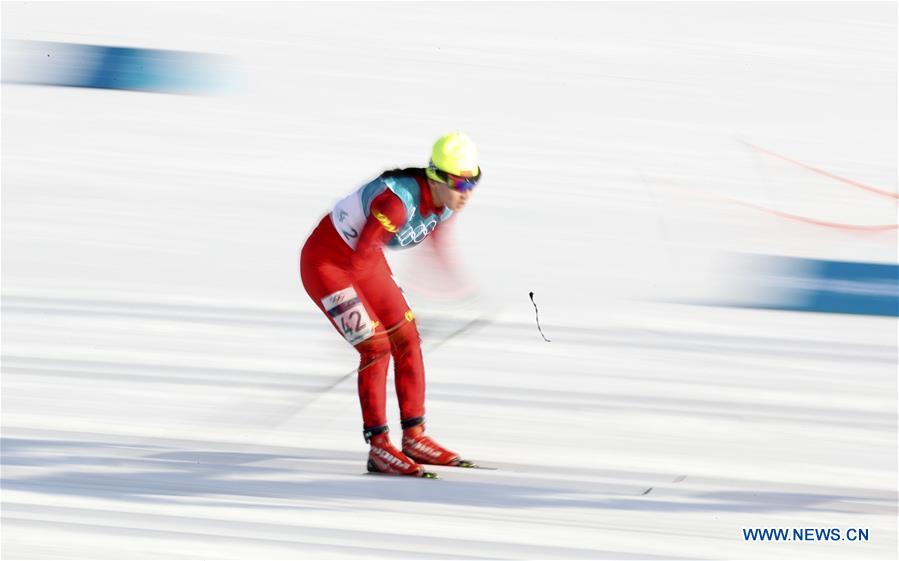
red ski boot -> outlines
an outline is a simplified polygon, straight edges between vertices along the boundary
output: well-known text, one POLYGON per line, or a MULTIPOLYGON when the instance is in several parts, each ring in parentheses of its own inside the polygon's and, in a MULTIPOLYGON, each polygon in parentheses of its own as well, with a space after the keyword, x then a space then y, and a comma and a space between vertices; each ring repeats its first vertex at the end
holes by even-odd
POLYGON ((401 422, 404 430, 402 441, 403 452, 411 459, 421 464, 456 466, 460 465, 461 460, 458 454, 443 447, 429 437, 424 435, 424 417, 420 417, 401 422))
POLYGON ((387 426, 364 430, 366 440, 371 444, 367 466, 368 472, 423 477, 425 473, 421 466, 394 447, 389 439, 387 426))

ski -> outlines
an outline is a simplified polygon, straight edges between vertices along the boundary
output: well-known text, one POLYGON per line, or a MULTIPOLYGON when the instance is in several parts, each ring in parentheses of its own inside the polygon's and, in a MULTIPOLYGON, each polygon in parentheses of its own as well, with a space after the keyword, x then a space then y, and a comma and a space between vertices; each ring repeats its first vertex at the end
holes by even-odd
MULTIPOLYGON (((495 471, 499 469, 496 467, 481 465, 469 460, 460 460, 455 464, 441 465, 436 467, 456 468, 467 469, 488 470, 495 471)), ((440 475, 434 472, 422 471, 421 474, 413 476, 373 471, 368 471, 363 474, 366 475, 375 475, 399 477, 405 477, 429 479, 442 479, 440 475)))
POLYGON ((472 461, 468 460, 460 460, 455 464, 448 465, 445 467, 455 467, 469 469, 494 470, 496 470, 499 468, 493 467, 480 465, 472 461))
POLYGON ((377 472, 372 472, 368 471, 363 473, 363 475, 371 475, 386 476, 402 478, 423 479, 442 479, 439 475, 433 472, 424 471, 417 475, 404 475, 391 473, 377 472))

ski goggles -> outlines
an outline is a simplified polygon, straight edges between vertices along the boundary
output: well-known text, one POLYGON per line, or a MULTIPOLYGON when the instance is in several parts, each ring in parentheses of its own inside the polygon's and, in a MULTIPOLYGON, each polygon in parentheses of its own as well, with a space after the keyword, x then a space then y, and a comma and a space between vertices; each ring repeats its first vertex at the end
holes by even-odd
POLYGON ((435 167, 432 163, 428 169, 428 176, 435 180, 445 184, 452 189, 461 192, 466 192, 472 190, 478 183, 481 180, 482 174, 479 167, 477 175, 472 177, 466 177, 450 174, 435 167))

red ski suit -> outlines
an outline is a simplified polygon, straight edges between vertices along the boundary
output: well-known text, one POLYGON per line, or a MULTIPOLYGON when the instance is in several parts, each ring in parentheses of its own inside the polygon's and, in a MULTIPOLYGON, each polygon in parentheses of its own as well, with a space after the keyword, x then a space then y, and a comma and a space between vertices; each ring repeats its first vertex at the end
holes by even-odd
MULTIPOLYGON (((413 314, 383 254, 383 247, 407 220, 406 209, 397 195, 388 190, 374 197, 371 204, 371 213, 362 229, 355 251, 340 237, 329 215, 325 216, 307 240, 301 252, 300 269, 304 289, 341 334, 346 336, 348 329, 364 329, 366 320, 374 327, 373 332, 354 346, 360 354, 358 389, 365 429, 386 426, 386 382, 390 357, 394 360, 395 385, 402 420, 424 416, 425 381, 420 339, 413 314), (338 322, 337 315, 360 302, 369 318, 356 316, 349 319, 349 327, 345 314, 338 322), (347 294, 351 301, 338 303, 347 294)), ((423 175, 417 179, 420 189, 420 211, 424 214, 444 211, 435 207, 427 181, 423 175)))

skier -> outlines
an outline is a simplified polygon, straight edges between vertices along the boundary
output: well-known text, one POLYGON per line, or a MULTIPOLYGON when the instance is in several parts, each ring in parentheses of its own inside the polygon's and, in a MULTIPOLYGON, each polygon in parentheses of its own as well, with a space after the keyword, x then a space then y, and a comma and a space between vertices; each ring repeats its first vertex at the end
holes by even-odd
POLYGON ((331 212, 323 218, 304 244, 300 259, 300 273, 305 290, 342 336, 359 351, 358 387, 363 419, 363 435, 370 447, 368 471, 401 475, 428 476, 421 465, 471 465, 424 434, 425 376, 419 335, 414 316, 384 257, 383 248, 401 249, 418 245, 453 214, 464 208, 481 177, 476 146, 465 133, 453 132, 441 137, 434 143, 428 168, 398 169, 385 172, 336 204, 331 212), (395 383, 403 431, 401 452, 389 440, 386 412, 386 385, 389 360, 393 356, 395 383))

